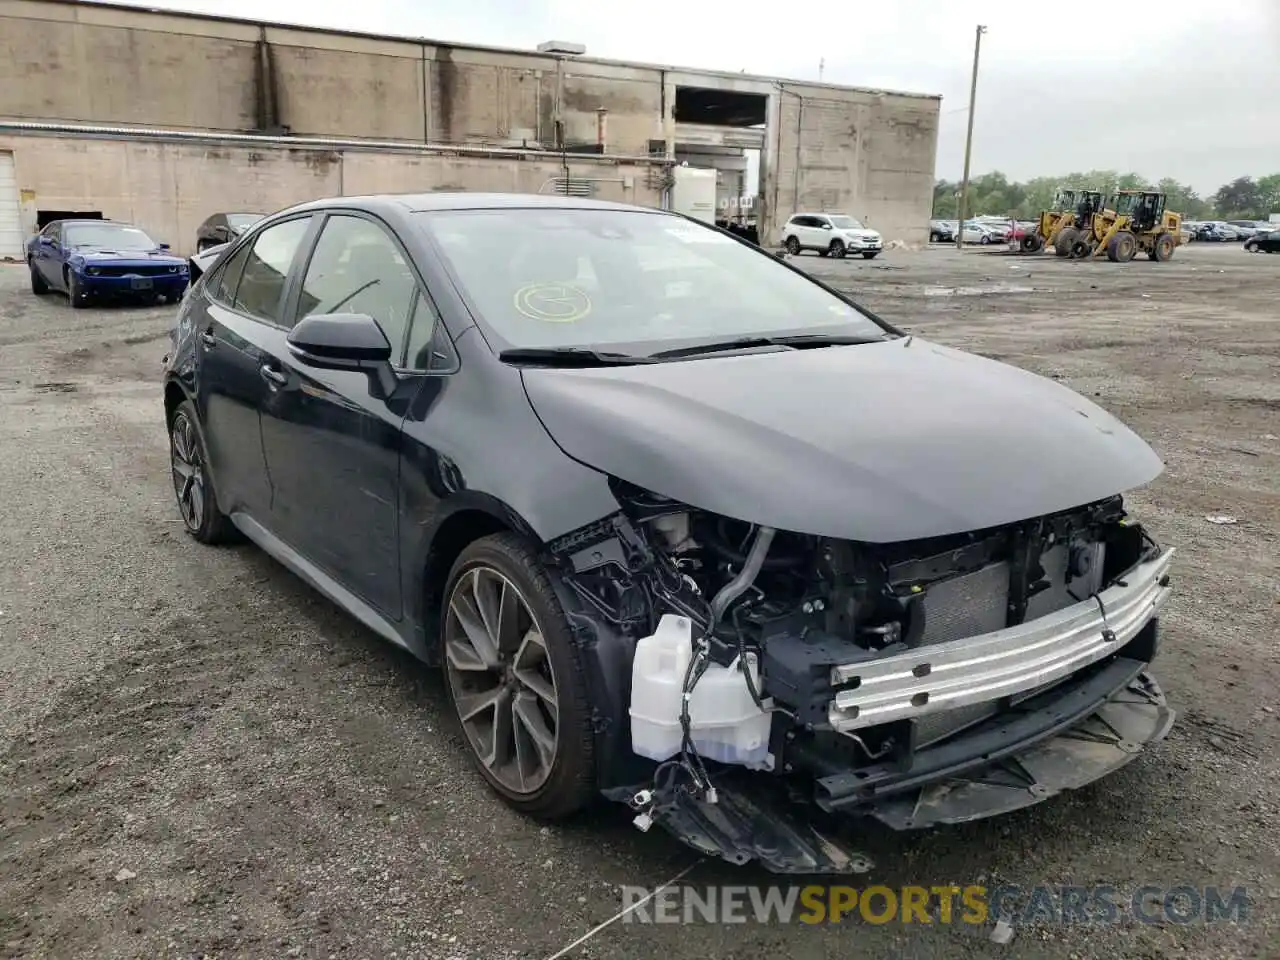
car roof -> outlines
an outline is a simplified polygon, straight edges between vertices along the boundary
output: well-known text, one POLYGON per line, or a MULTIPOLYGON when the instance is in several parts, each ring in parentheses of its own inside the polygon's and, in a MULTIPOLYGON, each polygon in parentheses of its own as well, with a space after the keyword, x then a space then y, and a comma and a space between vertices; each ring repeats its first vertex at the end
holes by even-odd
POLYGON ((610 201, 546 194, 458 192, 383 194, 324 198, 307 202, 287 208, 293 212, 334 207, 363 208, 373 211, 395 206, 409 212, 420 212, 462 210, 493 210, 538 208, 629 211, 635 212, 672 214, 656 208, 610 201))

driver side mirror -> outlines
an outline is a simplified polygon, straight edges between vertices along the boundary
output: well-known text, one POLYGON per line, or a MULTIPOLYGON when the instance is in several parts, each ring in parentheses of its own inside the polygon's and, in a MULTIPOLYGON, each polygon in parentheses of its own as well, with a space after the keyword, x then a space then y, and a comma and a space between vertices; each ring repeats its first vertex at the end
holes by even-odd
POLYGON ((825 222, 821 225, 823 230, 832 230, 833 228, 831 224, 827 222, 825 222))
POLYGON ((54 241, 50 236, 41 235, 39 239, 39 245, 44 246, 50 247, 54 246, 54 241))
POLYGON ((286 340, 297 359, 312 366, 336 369, 349 369, 375 366, 381 363, 389 363, 392 348, 383 331, 370 316, 363 314, 322 314, 307 316, 292 328, 286 340))
POLYGON ((383 396, 389 396, 399 381, 390 363, 392 348, 383 331, 369 314, 310 314, 294 326, 287 336, 287 342, 294 357, 306 365, 320 369, 363 371, 374 374, 383 396))
POLYGON ((170 244, 166 243, 158 243, 158 249, 163 251, 167 251, 171 249, 170 244))

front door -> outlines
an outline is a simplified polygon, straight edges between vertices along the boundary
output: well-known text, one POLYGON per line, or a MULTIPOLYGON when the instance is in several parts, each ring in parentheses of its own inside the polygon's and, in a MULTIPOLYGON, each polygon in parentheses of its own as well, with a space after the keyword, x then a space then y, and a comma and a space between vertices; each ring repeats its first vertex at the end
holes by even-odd
POLYGON ((33 265, 47 284, 61 290, 64 286, 61 272, 61 261, 59 256, 61 235, 60 223, 54 222, 45 227, 40 235, 40 239, 33 252, 33 265))
MULTIPOLYGON (((349 590, 393 620, 402 615, 399 552, 399 466, 402 424, 410 401, 423 382, 421 377, 404 376, 389 397, 383 393, 375 376, 363 371, 316 369, 297 360, 289 350, 285 331, 278 331, 271 342, 275 379, 262 416, 263 444, 273 488, 272 523, 279 536, 349 590)), ((402 367, 411 319, 421 297, 418 283, 402 247, 383 223, 354 213, 337 213, 327 216, 291 300, 288 326, 312 314, 355 313, 372 316, 393 346, 392 363, 402 367)))
POLYGON ((191 304, 183 316, 197 327, 197 400, 220 508, 228 514, 243 513, 268 526, 272 492, 261 440, 260 411, 268 400, 270 383, 262 372, 270 358, 263 345, 279 322, 290 265, 300 249, 313 217, 306 216, 273 225, 235 253, 208 281, 206 300, 191 304))

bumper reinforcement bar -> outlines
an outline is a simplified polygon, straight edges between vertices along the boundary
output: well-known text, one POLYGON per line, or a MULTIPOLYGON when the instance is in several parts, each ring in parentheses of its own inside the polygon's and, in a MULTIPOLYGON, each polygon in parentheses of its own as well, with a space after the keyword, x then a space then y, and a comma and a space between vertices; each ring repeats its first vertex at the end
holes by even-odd
POLYGON ((1097 595, 1024 624, 973 637, 929 646, 874 660, 840 665, 832 669, 832 686, 845 686, 832 699, 827 716, 833 729, 843 732, 954 709, 1013 695, 1057 681, 1122 649, 1158 612, 1169 597, 1168 572, 1174 551, 1170 549, 1132 569, 1125 577, 1097 595))

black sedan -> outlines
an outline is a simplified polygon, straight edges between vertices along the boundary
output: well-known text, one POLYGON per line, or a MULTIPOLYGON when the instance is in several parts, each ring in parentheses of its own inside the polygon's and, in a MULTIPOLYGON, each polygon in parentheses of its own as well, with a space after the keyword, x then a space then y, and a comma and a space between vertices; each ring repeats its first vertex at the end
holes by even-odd
POLYGON ((1106 412, 1052 380, 903 334, 798 269, 727 233, 666 211, 552 196, 435 195, 318 200, 270 216, 217 256, 181 306, 163 382, 175 494, 187 531, 204 544, 244 535, 380 635, 442 669, 463 737, 488 785, 516 809, 546 819, 570 816, 601 794, 631 806, 637 825, 659 824, 698 849, 783 872, 862 872, 870 861, 828 827, 842 815, 868 816, 901 830, 1003 813, 1098 779, 1165 735, 1174 717, 1148 667, 1158 648, 1157 615, 1169 594, 1170 556, 1125 509, 1120 494, 1157 477, 1163 465, 1147 445, 1106 412))
POLYGON ((1280 253, 1280 231, 1272 231, 1264 233, 1260 233, 1251 238, 1244 243, 1244 249, 1251 252, 1280 253))
POLYGON ((215 213, 206 219, 197 229, 196 252, 202 252, 213 247, 233 241, 255 223, 262 219, 263 214, 251 213, 215 213))

